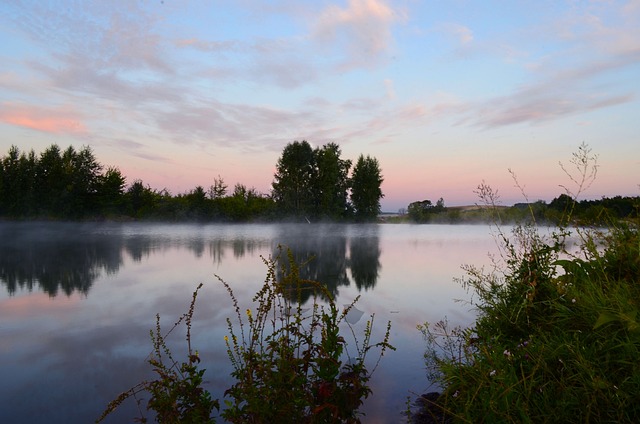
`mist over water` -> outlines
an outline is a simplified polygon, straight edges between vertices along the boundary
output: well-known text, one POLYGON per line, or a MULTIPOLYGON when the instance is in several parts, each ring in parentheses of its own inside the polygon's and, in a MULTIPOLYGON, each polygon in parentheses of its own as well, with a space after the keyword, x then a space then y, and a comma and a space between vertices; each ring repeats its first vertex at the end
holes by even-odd
MULTIPOLYGON (((323 282, 339 304, 348 304, 360 294, 358 309, 365 313, 355 321, 354 330, 360 334, 371 314, 375 314, 374 341, 382 336, 387 319, 392 321, 392 342, 399 350, 386 354, 372 380, 373 395, 365 402, 365 422, 397 422, 407 399, 429 389, 422 361, 424 346, 415 325, 448 317, 453 324, 470 322, 474 313, 453 299, 469 297, 453 278, 462 276, 461 264, 488 264, 488 253, 496 248, 487 226, 300 224, 232 225, 109 223, 29 223, 0 223, 0 374, 4 376, 0 384, 0 422, 58 423, 93 422, 111 399, 152 374, 145 361, 151 350, 149 331, 155 324, 155 315, 159 313, 165 330, 186 310, 197 283, 204 283, 196 305, 193 345, 199 350, 212 396, 220 398, 231 382, 223 337, 227 332, 225 319, 235 314, 227 294, 214 275, 220 276, 232 286, 242 308, 253 307, 251 299, 264 280, 267 270, 261 258, 277 255, 279 247, 290 248, 298 261, 310 260, 301 270, 302 277, 323 282)), ((129 402, 105 422, 130 422, 137 416, 135 402, 129 402)), ((178 359, 187 353, 183 335, 176 332, 168 341, 178 359)))

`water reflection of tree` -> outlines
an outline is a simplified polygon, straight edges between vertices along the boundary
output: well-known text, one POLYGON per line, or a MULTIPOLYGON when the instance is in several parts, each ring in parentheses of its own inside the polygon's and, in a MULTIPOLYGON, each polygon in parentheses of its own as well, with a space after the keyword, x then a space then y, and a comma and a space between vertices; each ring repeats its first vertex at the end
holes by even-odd
POLYGON ((49 224, 3 224, 0 228, 0 281, 6 285, 9 294, 13 294, 19 287, 30 291, 38 288, 51 296, 56 296, 60 291, 70 296, 75 290, 86 295, 94 282, 103 271, 109 274, 117 272, 122 263, 120 250, 121 240, 116 235, 89 231, 85 227, 72 224, 53 223, 49 224))
MULTIPOLYGON (((348 237, 347 231, 349 227, 344 225, 302 225, 283 226, 275 241, 283 248, 280 265, 286 265, 287 257, 287 249, 291 250, 296 264, 300 265, 300 278, 315 281, 322 283, 333 298, 338 297, 339 287, 349 286, 350 282, 348 274, 349 267, 358 289, 369 289, 375 287, 380 267, 380 250, 378 237, 367 235, 363 237, 348 237), (349 258, 347 254, 347 246, 349 246, 349 258)), ((310 289, 303 291, 300 301, 304 304, 314 292, 310 289)), ((283 278, 282 270, 278 268, 278 279, 283 278)), ((278 249, 274 248, 273 257, 279 254, 278 249)), ((297 301, 297 295, 292 300, 297 301)))
POLYGON ((136 235, 127 238, 124 242, 123 246, 125 250, 134 262, 141 262, 143 258, 149 257, 155 245, 159 244, 154 242, 150 236, 142 235, 136 235))
POLYGON ((233 239, 232 246, 233 244, 233 253, 235 258, 240 258, 248 254, 252 254, 259 248, 266 244, 258 240, 241 238, 233 239))
POLYGON ((234 238, 232 239, 215 239, 207 241, 207 247, 210 258, 212 259, 214 264, 218 264, 222 263, 226 253, 230 250, 235 259, 239 259, 248 254, 253 256, 257 250, 270 246, 270 243, 264 240, 260 240, 243 238, 234 238))
POLYGON ((381 253, 379 239, 377 234, 366 237, 355 237, 350 239, 349 248, 350 257, 349 264, 352 276, 358 290, 366 290, 373 289, 377 282, 381 266, 380 261, 380 255, 381 253))
MULTIPOLYGON (((0 283, 5 284, 9 293, 13 295, 19 287, 29 290, 40 290, 53 296, 61 292, 69 295, 76 291, 87 294, 95 280, 103 273, 109 274, 118 272, 123 262, 123 251, 135 262, 139 262, 156 252, 169 249, 187 248, 199 257, 208 252, 214 263, 220 263, 229 252, 237 259, 270 245, 271 241, 267 238, 237 237, 219 237, 190 233, 186 238, 143 227, 116 224, 103 226, 99 225, 64 223, 0 223, 0 283)), ((380 251, 377 233, 372 235, 364 226, 330 225, 303 225, 279 226, 280 230, 273 241, 291 249, 297 263, 307 262, 300 270, 301 278, 322 282, 333 297, 337 296, 340 287, 350 285, 349 272, 359 290, 373 288, 376 283, 380 266, 380 251), (348 238, 349 228, 356 228, 360 236, 348 238)), ((303 302, 310 298, 311 292, 306 292, 303 302)))

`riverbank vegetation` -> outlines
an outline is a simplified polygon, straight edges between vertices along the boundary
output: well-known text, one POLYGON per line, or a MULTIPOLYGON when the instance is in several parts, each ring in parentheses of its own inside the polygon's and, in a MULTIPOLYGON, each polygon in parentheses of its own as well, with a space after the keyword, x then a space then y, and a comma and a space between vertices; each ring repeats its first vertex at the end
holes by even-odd
MULTIPOLYGON (((590 422, 631 423, 640 420, 640 404, 636 401, 640 388, 640 370, 637 359, 640 355, 640 245, 637 218, 611 219, 606 230, 572 226, 572 213, 581 207, 575 200, 595 175, 589 172, 594 158, 584 146, 573 160, 581 176, 571 180, 577 183, 570 203, 566 204, 559 226, 549 233, 542 233, 535 225, 535 211, 531 211, 530 223, 516 226, 510 234, 496 224, 495 229, 502 248, 491 270, 465 265, 466 277, 459 281, 473 294, 469 305, 479 313, 475 322, 469 327, 451 327, 446 319, 418 326, 427 343, 425 358, 429 377, 440 393, 421 396, 425 408, 418 415, 433 422, 469 422, 533 423, 542 422, 590 422)), ((503 213, 493 208, 497 195, 489 186, 481 185, 479 194, 488 211, 503 213)), ((496 214, 494 223, 500 222, 496 214)))
MULTIPOLYGON (((226 288, 236 317, 227 317, 228 334, 225 338, 233 383, 225 392, 220 416, 228 423, 360 423, 360 407, 371 392, 368 382, 385 351, 395 349, 389 342, 391 325, 389 321, 382 340, 374 343, 371 339, 375 315, 370 316, 362 335, 358 338, 347 318, 358 299, 343 308, 339 307, 322 284, 301 278, 298 264, 289 250, 285 255, 280 248, 280 255, 264 261, 268 271, 265 282, 253 299, 252 307, 244 309, 237 300, 231 285, 218 277, 219 281, 226 288), (308 296, 311 291, 311 301, 303 308, 302 298, 308 296)), ((199 352, 191 347, 191 329, 199 285, 194 293, 189 309, 167 333, 163 334, 157 316, 157 327, 151 334, 153 349, 148 361, 157 375, 155 380, 143 382, 124 392, 110 403, 97 422, 101 422, 128 398, 141 404, 141 396, 147 396, 146 413, 141 407, 138 422, 147 422, 150 414, 158 423, 215 423, 214 409, 219 411, 221 404, 203 386, 205 369, 201 368, 199 352), (167 336, 179 325, 185 326, 188 351, 186 362, 176 361, 167 345, 167 336)))
POLYGON ((399 223, 404 222, 442 224, 449 224, 483 222, 493 222, 496 218, 500 224, 521 223, 535 223, 539 225, 559 225, 566 219, 569 208, 573 208, 571 218, 573 223, 580 226, 605 226, 616 220, 630 220, 637 219, 640 215, 640 196, 617 196, 593 200, 584 199, 577 201, 565 193, 563 193, 548 203, 542 200, 531 203, 527 202, 520 203, 510 206, 505 206, 497 204, 490 207, 482 205, 446 207, 441 197, 434 205, 430 200, 412 202, 406 211, 385 221, 399 223))
POLYGON ((189 220, 227 222, 265 221, 282 220, 313 221, 325 220, 340 221, 374 221, 380 211, 380 200, 384 195, 380 188, 383 180, 377 159, 361 154, 351 170, 352 161, 341 158, 341 150, 337 144, 331 143, 314 149, 305 141, 287 144, 277 162, 272 193, 261 193, 238 182, 231 191, 221 176, 214 178, 208 188, 199 185, 187 192, 173 195, 166 189, 156 190, 137 178, 127 185, 127 179, 117 167, 105 167, 99 163, 89 146, 77 150, 71 146, 64 150, 54 144, 39 154, 12 146, 5 157, 0 157, 0 219, 38 219, 87 220, 91 219, 184 221, 189 220))
POLYGON ((0 161, 0 219, 85 220, 138 220, 230 222, 263 222, 289 220, 305 222, 331 221, 336 222, 370 222, 375 220, 392 223, 425 223, 444 224, 490 222, 497 215, 502 224, 535 220, 539 224, 558 224, 569 207, 573 207, 572 218, 578 225, 606 225, 609 220, 639 217, 640 197, 618 196, 593 200, 582 199, 576 202, 568 193, 562 193, 547 204, 545 200, 528 201, 510 206, 493 205, 491 211, 484 205, 446 206, 443 197, 434 202, 428 199, 413 202, 396 214, 380 215, 380 202, 384 195, 380 187, 384 180, 378 159, 360 154, 353 167, 351 160, 342 158, 341 148, 335 142, 314 148, 306 141, 287 144, 278 160, 271 193, 261 193, 240 183, 231 188, 219 174, 209 185, 199 185, 184 193, 172 194, 166 189, 155 189, 139 179, 129 182, 117 167, 106 167, 99 163, 88 146, 77 150, 70 146, 64 150, 54 144, 41 153, 22 151, 13 145, 0 161))

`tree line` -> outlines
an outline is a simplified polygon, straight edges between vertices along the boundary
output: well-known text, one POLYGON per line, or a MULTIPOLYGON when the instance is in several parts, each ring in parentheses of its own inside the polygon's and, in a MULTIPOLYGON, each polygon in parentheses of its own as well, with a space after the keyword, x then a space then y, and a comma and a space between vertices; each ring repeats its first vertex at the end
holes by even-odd
POLYGON ((117 167, 106 167, 99 163, 90 147, 85 146, 78 150, 71 146, 64 150, 54 143, 38 155, 32 150, 26 152, 13 145, 4 157, 0 158, 0 217, 11 219, 146 219, 169 220, 256 221, 288 219, 299 220, 374 220, 380 211, 382 174, 377 159, 361 155, 352 171, 350 160, 341 158, 341 150, 337 144, 331 143, 313 150, 307 141, 295 141, 285 147, 277 163, 271 193, 265 194, 239 183, 231 190, 219 175, 207 189, 199 185, 185 193, 173 195, 166 189, 155 190, 138 178, 127 185, 127 180, 117 167))
POLYGON ((302 217, 309 219, 321 219, 338 220, 354 218, 360 221, 375 220, 380 211, 380 199, 384 196, 381 190, 383 180, 378 160, 369 156, 360 155, 351 173, 351 160, 341 159, 341 150, 337 144, 332 143, 313 149, 307 141, 296 141, 286 146, 278 161, 274 178, 272 196, 275 202, 282 207, 280 211, 287 216, 302 217))
POLYGON ((488 214, 498 211, 498 217, 502 223, 534 221, 538 223, 559 224, 567 225, 562 220, 567 216, 571 216, 574 223, 580 225, 609 225, 612 221, 637 218, 640 216, 640 196, 633 197, 625 196, 604 197, 600 199, 575 201, 570 195, 563 193, 549 202, 541 200, 531 203, 518 203, 512 206, 498 208, 492 211, 482 207, 472 208, 446 207, 441 197, 434 205, 429 199, 410 203, 406 211, 401 211, 410 221, 418 223, 452 223, 478 221, 485 221, 496 216, 489 217, 488 214))

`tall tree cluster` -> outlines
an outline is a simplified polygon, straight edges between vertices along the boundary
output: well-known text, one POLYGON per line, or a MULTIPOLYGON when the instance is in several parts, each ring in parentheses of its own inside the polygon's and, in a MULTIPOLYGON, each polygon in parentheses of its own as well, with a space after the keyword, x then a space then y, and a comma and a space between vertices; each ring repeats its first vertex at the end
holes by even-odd
POLYGON ((381 186, 383 179, 377 159, 369 156, 360 155, 353 171, 351 190, 351 198, 355 214, 357 220, 364 221, 375 219, 380 211, 380 200, 384 196, 381 190, 381 186))
POLYGON ((272 196, 282 214, 287 216, 310 219, 325 219, 338 220, 354 217, 359 220, 366 221, 375 219, 380 211, 380 200, 383 196, 381 185, 383 180, 378 162, 375 158, 360 156, 351 174, 351 160, 342 159, 340 147, 333 142, 314 149, 304 140, 291 142, 285 147, 277 163, 272 188, 272 196))
POLYGON ((12 146, 6 156, 0 160, 0 215, 14 217, 35 217, 80 218, 97 214, 104 207, 122 194, 125 186, 125 179, 115 167, 102 172, 103 168, 97 161, 90 147, 84 147, 78 150, 71 146, 63 151, 56 145, 52 145, 38 156, 32 149, 29 153, 21 152, 16 146, 12 146))
POLYGON ((375 219, 380 209, 382 177, 377 159, 361 156, 353 169, 351 160, 343 159, 340 147, 333 142, 314 149, 305 141, 287 144, 278 161, 272 192, 269 196, 238 183, 231 191, 221 176, 215 177, 207 190, 201 184, 183 194, 171 195, 166 189, 158 191, 136 178, 127 187, 125 178, 117 167, 105 167, 97 161, 90 147, 75 148, 71 146, 63 150, 55 144, 40 153, 20 151, 18 147, 12 146, 6 156, 0 157, 0 218, 59 219, 132 219, 235 221, 275 220, 294 217, 311 220, 338 220, 354 219, 366 221, 375 219))
POLYGON ((22 152, 16 146, 12 146, 6 156, 0 158, 0 218, 37 219, 147 219, 177 221, 188 220, 231 221, 274 220, 274 203, 271 198, 241 184, 236 184, 233 193, 227 195, 227 185, 219 175, 207 191, 200 185, 183 194, 172 195, 165 189, 157 191, 137 178, 127 187, 125 178, 116 167, 105 168, 96 159, 91 149, 87 146, 77 150, 72 146, 63 151, 55 143, 40 154, 33 152, 22 152))

